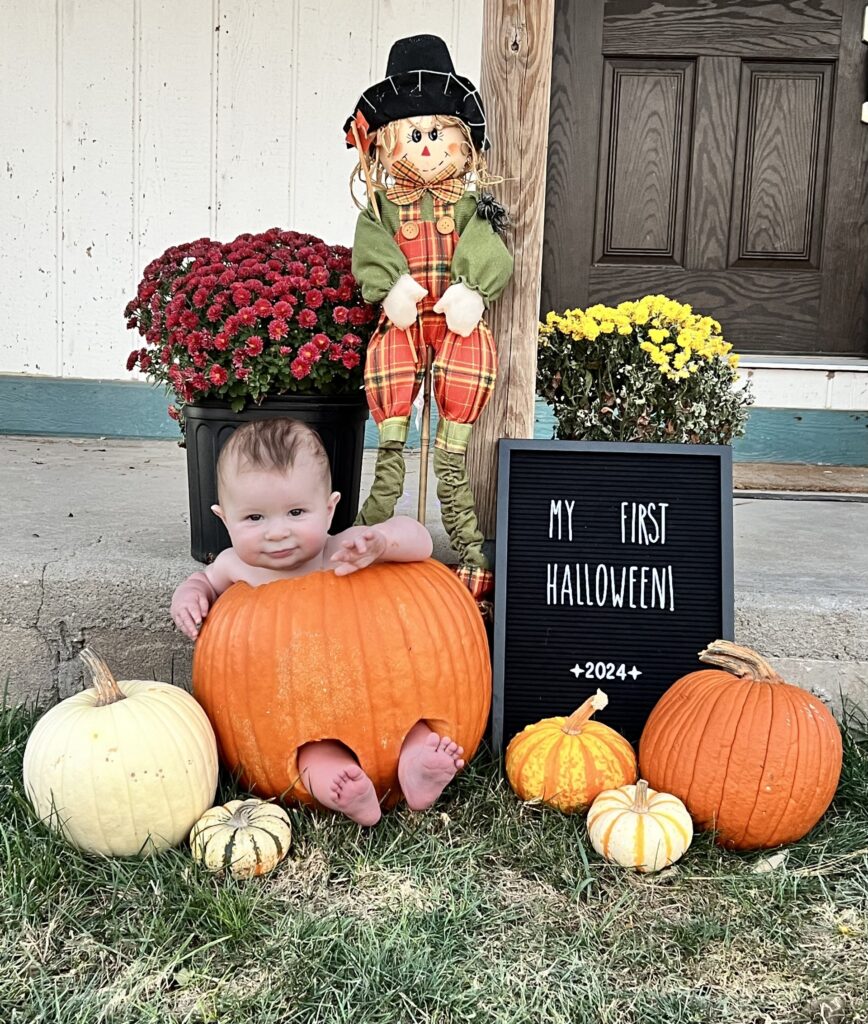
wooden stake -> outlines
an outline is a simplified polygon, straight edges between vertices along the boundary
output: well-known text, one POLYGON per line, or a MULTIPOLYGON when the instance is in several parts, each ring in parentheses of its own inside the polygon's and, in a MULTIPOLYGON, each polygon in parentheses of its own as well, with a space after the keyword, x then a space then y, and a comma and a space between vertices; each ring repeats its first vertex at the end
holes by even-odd
POLYGON ((481 93, 485 104, 492 149, 490 171, 507 179, 495 191, 510 213, 512 228, 506 238, 515 260, 514 274, 505 292, 493 307, 490 324, 497 345, 499 368, 495 392, 473 431, 468 454, 468 466, 480 527, 487 538, 493 537, 496 518, 496 478, 497 440, 501 437, 533 437, 536 366, 536 342, 539 311, 551 71, 554 0, 485 0, 484 13, 481 93))

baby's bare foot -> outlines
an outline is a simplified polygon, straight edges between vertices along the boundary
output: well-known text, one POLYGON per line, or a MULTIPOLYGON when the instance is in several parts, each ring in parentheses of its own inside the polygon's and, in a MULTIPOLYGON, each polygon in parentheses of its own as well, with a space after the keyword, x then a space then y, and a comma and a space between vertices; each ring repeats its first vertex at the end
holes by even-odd
POLYGON ((330 798, 329 805, 362 826, 372 826, 380 820, 381 808, 372 782, 359 765, 351 765, 339 772, 330 785, 330 798))
POLYGON ((441 737, 432 732, 420 743, 404 749, 399 760, 398 771, 399 781, 408 806, 412 810, 424 810, 432 805, 465 762, 462 757, 464 749, 447 737, 441 737))

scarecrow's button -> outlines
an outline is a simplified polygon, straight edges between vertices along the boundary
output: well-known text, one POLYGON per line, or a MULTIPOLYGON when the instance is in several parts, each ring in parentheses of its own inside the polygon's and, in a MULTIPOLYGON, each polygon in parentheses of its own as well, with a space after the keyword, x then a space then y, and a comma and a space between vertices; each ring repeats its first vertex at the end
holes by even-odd
POLYGON ((438 232, 443 235, 448 235, 453 233, 455 225, 454 220, 451 216, 445 215, 437 219, 436 226, 438 232))
POLYGON ((406 240, 413 240, 417 238, 421 229, 417 222, 408 221, 401 225, 401 233, 406 240))

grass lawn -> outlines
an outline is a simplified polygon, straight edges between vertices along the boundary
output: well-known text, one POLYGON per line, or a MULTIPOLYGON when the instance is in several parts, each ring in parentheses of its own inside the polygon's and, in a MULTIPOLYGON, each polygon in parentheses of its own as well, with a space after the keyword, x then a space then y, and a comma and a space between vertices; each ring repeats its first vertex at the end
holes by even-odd
POLYGON ((88 859, 64 844, 33 820, 21 786, 21 760, 33 713, 11 709, 0 716, 0 1023, 5 1024, 122 1024, 348 1022, 354 1024, 482 1022, 600 1024, 785 1024, 789 1022, 868 1022, 868 741, 847 730, 842 786, 832 809, 808 838, 791 848, 784 866, 758 873, 759 855, 728 855, 700 836, 679 866, 657 877, 640 878, 600 861, 588 844, 583 820, 517 802, 491 758, 479 757, 431 813, 394 812, 370 832, 325 815, 292 810, 296 841, 289 857, 269 878, 247 882, 217 879, 194 866, 183 848, 143 861, 88 859))

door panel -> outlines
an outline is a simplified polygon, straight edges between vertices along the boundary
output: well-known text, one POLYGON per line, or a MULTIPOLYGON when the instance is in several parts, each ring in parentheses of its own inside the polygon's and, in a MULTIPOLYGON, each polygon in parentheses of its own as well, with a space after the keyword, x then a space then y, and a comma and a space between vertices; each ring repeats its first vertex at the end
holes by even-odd
POLYGON ((765 267, 780 266, 781 261, 802 264, 802 269, 819 268, 825 170, 828 153, 828 132, 833 66, 828 64, 773 64, 744 62, 742 68, 739 108, 740 118, 735 163, 733 214, 730 230, 730 266, 749 266, 763 260, 765 267))
POLYGON ((858 122, 866 71, 860 39, 861 0, 799 0, 786 4, 761 0, 559 0, 556 13, 543 280, 542 312, 664 292, 720 319, 727 338, 743 352, 866 354, 865 286, 868 275, 868 128, 858 122))
POLYGON ((609 141, 601 153, 598 190, 596 262, 633 262, 650 260, 683 263, 683 216, 689 164, 690 113, 693 103, 693 63, 681 61, 642 62, 628 61, 607 61, 604 69, 602 138, 609 141))

